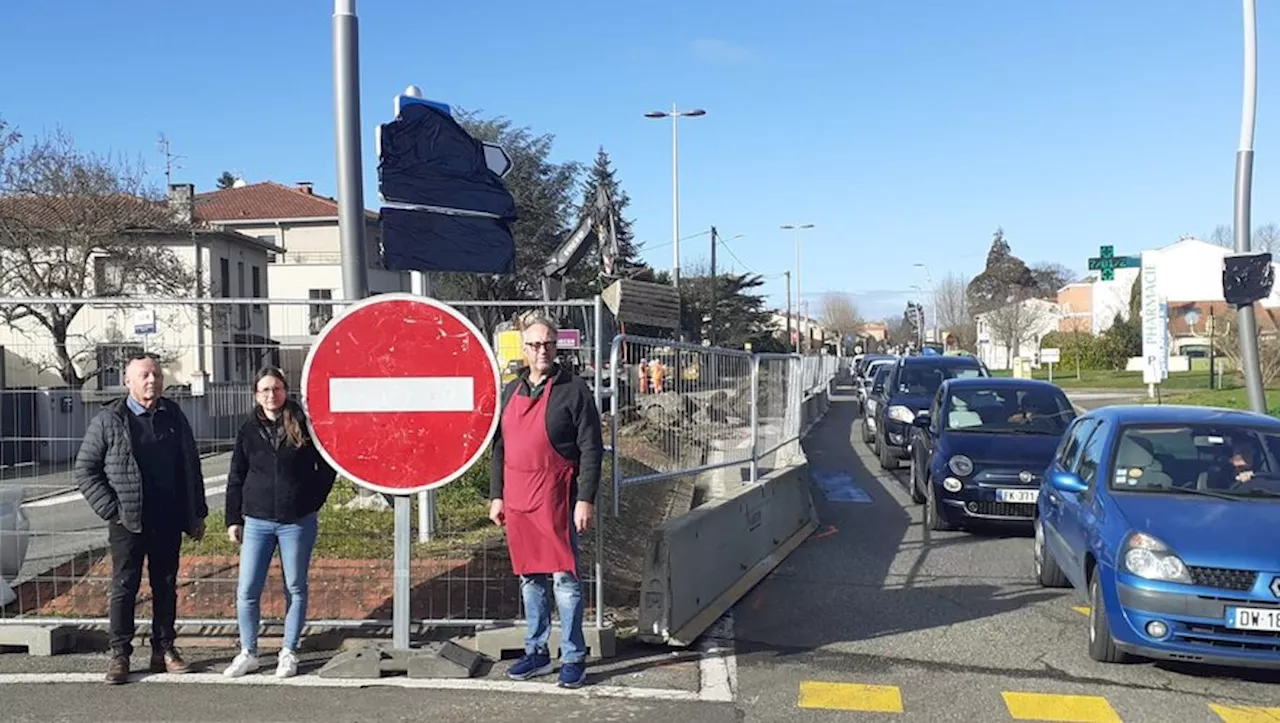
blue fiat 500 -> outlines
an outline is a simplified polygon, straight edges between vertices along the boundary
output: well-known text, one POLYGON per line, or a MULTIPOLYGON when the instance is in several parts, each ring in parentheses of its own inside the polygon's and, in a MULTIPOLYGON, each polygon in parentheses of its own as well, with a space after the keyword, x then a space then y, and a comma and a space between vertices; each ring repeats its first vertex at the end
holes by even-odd
POLYGON ((1092 659, 1119 663, 1133 657, 1254 667, 1280 667, 1280 420, 1247 412, 1184 406, 1102 407, 1076 419, 1066 434, 1042 483, 1035 522, 1034 561, 1040 585, 1071 586, 1086 595, 1090 604, 1088 649, 1092 659))

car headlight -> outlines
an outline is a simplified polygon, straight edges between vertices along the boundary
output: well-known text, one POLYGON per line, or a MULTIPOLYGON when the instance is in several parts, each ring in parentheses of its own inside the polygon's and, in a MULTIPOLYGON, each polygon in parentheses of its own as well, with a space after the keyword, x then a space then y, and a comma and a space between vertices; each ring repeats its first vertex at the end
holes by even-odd
POLYGON ((1136 532, 1130 535, 1124 545, 1122 553, 1123 566, 1126 571, 1143 579, 1191 584, 1192 580, 1189 571, 1183 561, 1160 540, 1146 533, 1136 532))
POLYGON ((948 461, 948 466, 953 473, 958 476, 966 476, 972 473, 974 468, 972 460, 966 456, 962 455, 954 455, 948 461))
POLYGON ((888 408, 888 415, 890 419, 906 424, 911 424, 914 420, 916 415, 910 408, 899 405, 895 405, 888 408))

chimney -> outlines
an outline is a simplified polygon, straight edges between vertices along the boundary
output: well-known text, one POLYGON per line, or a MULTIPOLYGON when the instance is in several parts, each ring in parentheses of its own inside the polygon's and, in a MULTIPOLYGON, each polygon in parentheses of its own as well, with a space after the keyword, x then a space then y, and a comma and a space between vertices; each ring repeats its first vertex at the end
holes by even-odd
POLYGON ((309 195, 313 194, 313 183, 309 181, 300 181, 295 184, 297 189, 309 195))
POLYGON ((183 224, 190 224, 193 220, 194 196, 194 184, 170 184, 168 188, 168 203, 176 221, 183 224))

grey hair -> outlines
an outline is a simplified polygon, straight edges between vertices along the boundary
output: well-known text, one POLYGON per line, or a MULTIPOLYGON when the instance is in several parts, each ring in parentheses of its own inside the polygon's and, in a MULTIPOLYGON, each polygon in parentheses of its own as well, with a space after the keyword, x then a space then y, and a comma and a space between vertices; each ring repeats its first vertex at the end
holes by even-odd
POLYGON ((557 324, 548 317, 543 314, 536 312, 530 312, 523 317, 520 324, 522 332, 536 326, 543 326, 550 330, 552 334, 558 334, 559 328, 557 324))

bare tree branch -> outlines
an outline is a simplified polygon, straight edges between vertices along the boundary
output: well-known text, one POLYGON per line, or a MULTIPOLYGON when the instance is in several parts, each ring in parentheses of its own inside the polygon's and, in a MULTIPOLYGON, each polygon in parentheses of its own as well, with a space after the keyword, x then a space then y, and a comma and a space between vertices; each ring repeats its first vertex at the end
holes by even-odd
POLYGON ((1049 305, 1033 298, 1023 298, 989 312, 985 316, 986 324, 990 331, 992 343, 1001 344, 1005 347, 1008 359, 1012 359, 1023 344, 1036 338, 1053 315, 1049 305))

